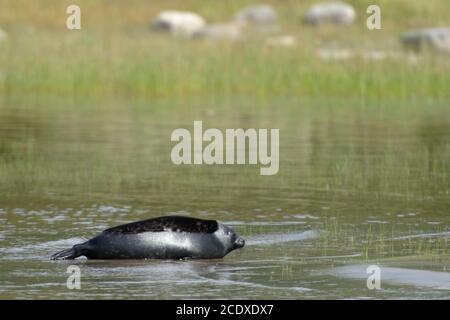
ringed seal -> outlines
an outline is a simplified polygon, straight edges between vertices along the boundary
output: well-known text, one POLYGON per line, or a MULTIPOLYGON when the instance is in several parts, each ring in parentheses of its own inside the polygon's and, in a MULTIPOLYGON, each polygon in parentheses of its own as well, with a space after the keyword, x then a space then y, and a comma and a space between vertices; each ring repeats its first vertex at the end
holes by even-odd
POLYGON ((57 260, 74 259, 80 256, 84 256, 89 259, 210 259, 221 258, 233 250, 244 247, 246 241, 237 235, 232 228, 213 220, 206 220, 180 216, 165 216, 121 225, 105 230, 99 235, 83 243, 75 245, 69 249, 61 251, 51 256, 51 260, 57 260))

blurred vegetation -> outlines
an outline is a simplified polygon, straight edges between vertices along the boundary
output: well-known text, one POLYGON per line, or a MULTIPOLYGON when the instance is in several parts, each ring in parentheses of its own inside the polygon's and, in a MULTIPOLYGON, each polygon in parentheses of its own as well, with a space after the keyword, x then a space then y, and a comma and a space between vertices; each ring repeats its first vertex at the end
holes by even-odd
POLYGON ((302 25, 302 16, 314 1, 263 1, 273 5, 279 14, 280 34, 289 34, 297 37, 299 45, 294 48, 269 48, 263 44, 266 35, 256 34, 236 43, 174 38, 168 35, 152 32, 149 26, 151 19, 162 10, 172 9, 193 11, 203 16, 209 22, 223 22, 229 20, 237 10, 255 1, 233 0, 228 1, 196 0, 150 1, 137 0, 121 1, 81 0, 76 2, 82 9, 82 31, 68 31, 65 26, 66 15, 65 10, 72 1, 50 1, 1 0, 0 25, 8 34, 8 40, 0 46, 0 96, 21 95, 103 96, 107 95, 140 96, 155 99, 207 96, 254 96, 263 98, 269 96, 348 97, 377 101, 381 98, 396 100, 413 100, 419 97, 430 99, 447 99, 450 95, 450 60, 448 56, 429 53, 419 54, 416 63, 410 63, 408 59, 373 61, 357 58, 341 61, 323 61, 318 58, 316 49, 328 46, 353 49, 402 51, 399 38, 402 32, 412 28, 446 26, 450 20, 450 2, 446 0, 409 0, 387 1, 359 0, 347 1, 355 6, 358 18, 353 26, 337 28, 331 27, 315 28, 302 25), (369 4, 379 4, 382 9, 382 31, 369 31, 366 27, 366 9, 369 4))

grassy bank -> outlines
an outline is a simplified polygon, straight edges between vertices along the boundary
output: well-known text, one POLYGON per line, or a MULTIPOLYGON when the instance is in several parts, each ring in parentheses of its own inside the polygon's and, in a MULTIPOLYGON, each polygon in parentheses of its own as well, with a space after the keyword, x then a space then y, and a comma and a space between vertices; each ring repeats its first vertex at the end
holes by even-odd
POLYGON ((297 36, 298 44, 295 48, 269 48, 263 44, 267 35, 250 33, 245 40, 234 43, 175 39, 167 35, 155 33, 149 30, 149 21, 162 9, 192 10, 202 15, 209 21, 218 22, 227 20, 240 8, 252 1, 136 1, 125 2, 79 1, 82 11, 82 31, 67 31, 65 27, 67 1, 3 1, 0 16, 0 27, 8 32, 8 40, 0 46, 0 94, 4 96, 20 94, 53 94, 69 96, 81 96, 129 95, 156 98, 199 96, 261 96, 353 97, 366 100, 391 99, 411 100, 420 97, 435 99, 448 99, 450 94, 450 57, 428 53, 418 55, 412 63, 406 54, 402 58, 371 61, 358 57, 343 61, 323 61, 317 55, 317 48, 332 47, 356 50, 377 50, 403 52, 398 40, 400 33, 412 27, 442 26, 449 22, 450 3, 444 0, 422 1, 377 1, 382 6, 383 30, 370 32, 365 26, 365 10, 369 1, 351 1, 356 7, 359 18, 352 27, 315 29, 301 24, 301 16, 314 1, 270 1, 279 12, 281 29, 279 33, 297 36))

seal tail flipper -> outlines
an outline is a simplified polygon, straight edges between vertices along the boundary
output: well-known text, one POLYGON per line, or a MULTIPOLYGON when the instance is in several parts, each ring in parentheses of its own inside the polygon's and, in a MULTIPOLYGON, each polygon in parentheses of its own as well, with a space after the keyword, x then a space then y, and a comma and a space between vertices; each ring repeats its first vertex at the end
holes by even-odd
POLYGON ((51 256, 50 259, 53 260, 63 260, 74 259, 80 255, 78 255, 76 254, 76 250, 73 249, 75 248, 70 248, 56 253, 51 256))
POLYGON ((74 245, 72 248, 61 251, 54 254, 49 258, 52 260, 71 260, 83 255, 85 250, 83 250, 84 246, 84 244, 79 244, 81 245, 74 245))

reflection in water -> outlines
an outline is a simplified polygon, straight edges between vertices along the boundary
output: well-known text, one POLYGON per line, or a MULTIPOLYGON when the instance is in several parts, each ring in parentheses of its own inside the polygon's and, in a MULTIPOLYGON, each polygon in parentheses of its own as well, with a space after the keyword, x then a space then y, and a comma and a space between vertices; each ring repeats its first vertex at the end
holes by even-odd
POLYGON ((450 128, 447 120, 441 119, 436 115, 427 115, 428 121, 422 121, 418 130, 418 132, 421 142, 425 147, 428 153, 427 161, 428 165, 428 171, 432 174, 442 174, 445 170, 446 165, 448 169, 448 162, 446 163, 444 159, 439 156, 442 149, 448 149, 450 142, 450 128))
POLYGON ((292 233, 294 232, 289 233, 277 234, 264 234, 255 236, 247 240, 246 243, 247 246, 258 245, 269 245, 278 244, 286 242, 299 241, 318 238, 319 232, 315 230, 309 230, 304 232, 292 233))

